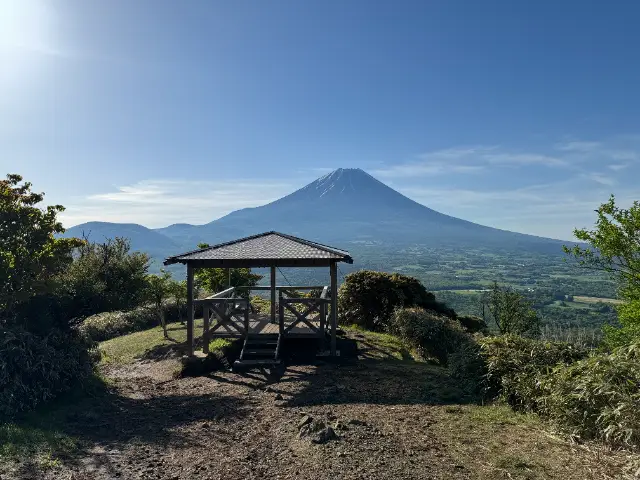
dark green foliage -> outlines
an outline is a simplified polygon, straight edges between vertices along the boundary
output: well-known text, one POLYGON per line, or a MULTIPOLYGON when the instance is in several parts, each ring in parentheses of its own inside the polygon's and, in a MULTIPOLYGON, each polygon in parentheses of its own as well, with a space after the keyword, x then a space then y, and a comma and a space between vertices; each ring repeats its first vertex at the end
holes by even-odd
POLYGON ((519 410, 538 411, 543 393, 540 387, 540 379, 559 364, 567 365, 586 357, 587 353, 585 349, 564 342, 545 342, 513 335, 483 338, 479 341, 487 367, 486 386, 487 394, 490 398, 501 397, 515 409, 519 410))
POLYGON ((42 208, 37 205, 43 200, 44 195, 32 192, 30 182, 21 183, 23 178, 18 175, 8 175, 6 180, 0 181, 0 326, 9 324, 20 325, 25 319, 20 314, 34 297, 51 293, 56 287, 56 276, 72 262, 72 250, 82 244, 82 240, 56 238, 65 231, 57 220, 57 214, 65 209, 59 205, 42 208))
POLYGON ((486 388, 487 365, 480 346, 475 338, 469 335, 465 335, 448 356, 448 369, 452 378, 456 379, 460 388, 465 392, 475 397, 484 395, 486 388))
POLYGON ((394 312, 388 328, 389 332, 399 337, 405 342, 420 352, 421 356, 436 358, 441 364, 446 364, 449 353, 453 352, 462 341, 463 337, 466 335, 459 324, 450 318, 436 312, 416 307, 398 309, 394 312))
POLYGON ((591 269, 601 270, 610 274, 617 280, 620 289, 619 295, 626 302, 618 307, 620 328, 608 326, 604 329, 605 335, 605 344, 610 348, 637 342, 640 338, 640 201, 635 201, 629 209, 621 209, 616 204, 614 195, 597 209, 598 216, 594 230, 578 229, 574 230, 574 234, 579 240, 589 243, 590 247, 586 248, 576 245, 571 248, 564 246, 565 252, 578 260, 579 265, 591 269))
POLYGON ((56 238, 65 231, 57 219, 57 214, 65 209, 59 205, 42 208, 38 206, 44 195, 31 192, 31 185, 17 175, 9 175, 6 180, 0 181, 0 423, 23 411, 28 410, 68 389, 92 373, 92 360, 89 353, 90 344, 71 328, 71 318, 66 315, 65 305, 60 300, 61 278, 73 262, 73 249, 85 247, 83 240, 56 238))
MULTIPOLYGON (((80 331, 94 341, 99 342, 133 332, 145 330, 158 324, 158 317, 157 308, 149 306, 143 306, 127 311, 121 311, 105 312, 93 315, 85 319, 79 326, 80 331)), ((167 301, 164 305, 164 312, 166 321, 169 322, 180 320, 182 312, 176 307, 175 302, 167 301)))
POLYGON ((640 344, 636 343, 629 346, 618 348, 611 354, 595 355, 567 366, 558 367, 555 371, 542 380, 542 389, 545 394, 543 411, 571 433, 584 439, 598 439, 617 445, 638 445, 640 441, 640 344))
POLYGON ((161 271, 159 275, 151 274, 146 276, 146 283, 144 296, 149 301, 156 312, 159 322, 163 330, 164 337, 168 339, 167 325, 165 311, 165 304, 168 298, 177 288, 176 282, 173 281, 169 272, 161 271))
POLYGON ((373 331, 384 331, 389 324, 392 314, 396 308, 407 307, 419 307, 437 312, 450 317, 455 317, 455 312, 442 303, 436 301, 435 296, 426 290, 424 286, 415 278, 396 273, 392 274, 367 270, 364 270, 348 274, 339 289, 338 304, 339 322, 346 324, 355 324, 373 331))
POLYGON ((53 398, 58 394, 68 390, 92 374, 90 352, 91 343, 73 331, 52 330, 45 336, 36 335, 18 327, 16 328, 0 328, 0 423, 10 419, 20 412, 32 409, 39 404, 53 398))
POLYGON ((256 313, 269 313, 271 308, 271 301, 262 297, 258 295, 252 295, 250 301, 251 305, 255 310, 256 313))
POLYGON ((139 252, 131 252, 129 240, 120 238, 106 240, 105 243, 86 243, 78 249, 76 257, 71 265, 59 278, 60 286, 57 292, 68 318, 85 317, 99 312, 124 310, 136 307, 145 301, 146 276, 149 266, 149 259, 147 255, 139 252))
POLYGON ((464 315, 456 317, 457 319, 465 330, 466 331, 471 334, 478 333, 488 333, 488 327, 485 321, 481 318, 477 316, 473 315, 464 315))
POLYGON ((492 289, 483 296, 483 305, 486 306, 486 311, 493 320, 496 327, 501 334, 510 334, 534 336, 539 335, 540 327, 540 320, 538 319, 536 311, 532 308, 531 303, 522 295, 509 287, 500 287, 495 281, 492 289))

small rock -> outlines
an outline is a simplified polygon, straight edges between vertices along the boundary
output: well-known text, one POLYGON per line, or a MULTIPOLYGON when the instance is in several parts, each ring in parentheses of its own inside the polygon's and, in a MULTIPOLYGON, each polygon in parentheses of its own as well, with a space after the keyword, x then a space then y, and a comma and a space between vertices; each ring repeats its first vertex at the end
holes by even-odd
POLYGON ((312 421, 304 425, 300 428, 299 435, 300 438, 313 435, 317 432, 324 430, 326 427, 325 423, 321 421, 312 420, 312 421))
POLYGON ((322 430, 318 432, 316 436, 312 440, 313 443, 322 444, 327 443, 328 441, 337 439, 338 437, 333 428, 329 426, 322 430))
POLYGON ((282 400, 283 398, 283 396, 279 393, 275 395, 275 400, 282 400))
POLYGON ((298 423, 298 429, 300 429, 306 425, 310 424, 313 420, 313 419, 310 415, 306 414, 308 415, 304 415, 300 421, 298 423))
POLYGON ((352 419, 348 421, 348 424, 353 425, 362 426, 366 426, 367 424, 366 422, 356 419, 352 419))
POLYGON ((336 430, 348 430, 348 427, 342 421, 338 420, 335 423, 333 428, 336 430))

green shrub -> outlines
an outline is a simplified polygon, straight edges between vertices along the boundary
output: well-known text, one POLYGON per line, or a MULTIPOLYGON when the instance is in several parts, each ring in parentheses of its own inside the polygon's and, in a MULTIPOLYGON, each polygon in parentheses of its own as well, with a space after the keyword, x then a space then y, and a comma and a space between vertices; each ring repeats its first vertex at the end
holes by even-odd
POLYGON ((92 360, 89 351, 91 344, 76 331, 51 330, 46 336, 39 336, 20 328, 0 328, 0 423, 13 418, 17 413, 29 410, 65 391, 87 378, 92 372, 92 360))
POLYGON ((419 307, 437 312, 450 317, 455 317, 455 312, 444 304, 437 301, 432 293, 427 291, 423 285, 415 278, 403 275, 363 270, 348 274, 339 290, 338 301, 338 311, 340 323, 350 325, 354 324, 373 331, 382 331, 386 330, 395 309, 403 307, 419 307))
POLYGON ((604 339, 604 347, 610 351, 618 347, 626 346, 640 341, 640 298, 633 297, 640 297, 640 287, 634 290, 628 289, 624 296, 626 301, 616 307, 618 315, 619 326, 607 325, 603 325, 604 339))
POLYGON ((389 332, 397 336, 420 352, 423 356, 436 358, 441 364, 446 364, 449 353, 453 352, 464 339, 465 334, 459 324, 448 317, 433 311, 425 310, 421 308, 413 307, 409 308, 399 308, 393 314, 389 327, 389 332))
POLYGON ((473 396, 483 396, 486 390, 487 365, 480 346, 475 338, 470 335, 463 335, 453 351, 449 353, 447 360, 448 368, 451 377, 457 380, 460 388, 465 392, 473 396))
POLYGON ((270 300, 264 298, 258 295, 254 295, 250 297, 250 302, 254 309, 256 313, 270 313, 271 304, 270 300))
MULTIPOLYGON (((90 316, 83 321, 79 328, 81 332, 96 342, 104 341, 122 335, 151 328, 159 324, 157 312, 151 307, 144 306, 125 312, 121 311, 105 312, 90 316)), ((167 322, 175 321, 180 318, 179 312, 174 302, 165 303, 165 317, 167 322)))
POLYGON ((619 445, 637 445, 640 441, 640 342, 630 346, 618 348, 613 353, 594 355, 570 365, 558 367, 542 381, 542 388, 545 393, 543 411, 571 433, 584 439, 596 439, 619 445))
POLYGON ((457 319, 465 330, 469 333, 473 334, 478 333, 488 333, 488 326, 485 321, 481 318, 477 316, 473 315, 465 315, 463 316, 458 316, 457 319))
POLYGON ((570 364, 585 357, 588 353, 585 349, 563 342, 545 342, 512 335, 482 338, 479 342, 487 365, 486 386, 488 396, 492 398, 499 396, 509 403, 514 409, 538 411, 543 393, 540 387, 540 381, 543 375, 547 374, 558 364, 570 364))

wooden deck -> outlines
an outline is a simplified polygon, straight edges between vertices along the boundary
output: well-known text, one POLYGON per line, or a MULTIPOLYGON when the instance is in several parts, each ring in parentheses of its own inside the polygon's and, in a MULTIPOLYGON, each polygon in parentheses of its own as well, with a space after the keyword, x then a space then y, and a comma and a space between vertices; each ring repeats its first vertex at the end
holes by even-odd
MULTIPOLYGON (((251 314, 249 318, 249 330, 251 335, 278 335, 279 331, 279 327, 278 323, 271 323, 269 314, 251 314)), ((299 324, 286 333, 287 338, 318 338, 318 333, 314 332, 311 328, 303 324, 299 324)), ((242 335, 231 329, 225 330, 223 326, 214 331, 209 333, 211 338, 238 338, 242 335)), ((294 321, 294 317, 285 317, 285 329, 294 321)), ((241 320, 231 319, 239 328, 243 328, 243 324, 241 320)), ((320 328, 319 320, 310 322, 317 328, 320 328)))

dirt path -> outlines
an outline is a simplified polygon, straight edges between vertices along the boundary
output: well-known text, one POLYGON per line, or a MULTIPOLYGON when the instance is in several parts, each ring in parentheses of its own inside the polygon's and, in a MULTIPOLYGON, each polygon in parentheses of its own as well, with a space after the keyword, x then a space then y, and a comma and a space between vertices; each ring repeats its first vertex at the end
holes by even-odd
MULTIPOLYGON (((347 387, 339 371, 334 380, 324 381, 323 367, 305 366, 292 367, 277 381, 262 374, 219 373, 214 376, 173 380, 169 377, 173 367, 170 360, 159 364, 137 364, 109 370, 109 376, 117 381, 118 396, 99 408, 78 413, 77 434, 90 438, 96 445, 66 472, 56 471, 56 478, 91 479, 124 478, 175 479, 200 478, 204 479, 327 478, 343 479, 412 478, 470 478, 467 471, 446 454, 444 446, 427 432, 434 421, 425 405, 395 405, 396 396, 402 391, 381 394, 389 388, 381 378, 365 396, 375 397, 388 405, 353 404, 348 402, 363 395, 358 386, 347 387), (299 438, 299 423, 306 415, 335 427, 339 439, 316 445, 306 438, 299 438)), ((403 369, 395 374, 396 387, 402 387, 398 375, 403 369)), ((371 380, 375 381, 383 372, 376 372, 371 380)))
POLYGON ((348 365, 320 365, 290 366, 280 379, 257 373, 217 373, 207 377, 172 379, 177 362, 173 359, 108 368, 105 373, 115 383, 112 394, 84 402, 66 421, 66 432, 80 439, 87 448, 43 472, 27 461, 15 471, 15 478, 72 479, 78 480, 135 479, 422 479, 523 478, 593 479, 614 478, 609 472, 622 470, 616 459, 599 458, 559 440, 552 442, 538 427, 494 418, 487 421, 481 416, 487 407, 451 405, 460 393, 441 368, 413 362, 361 360, 348 365), (300 438, 300 425, 306 415, 335 429, 338 438, 317 445, 306 437, 300 438), (542 464, 543 460, 552 455, 558 460, 542 464), (538 456, 521 459, 530 452, 538 456))

